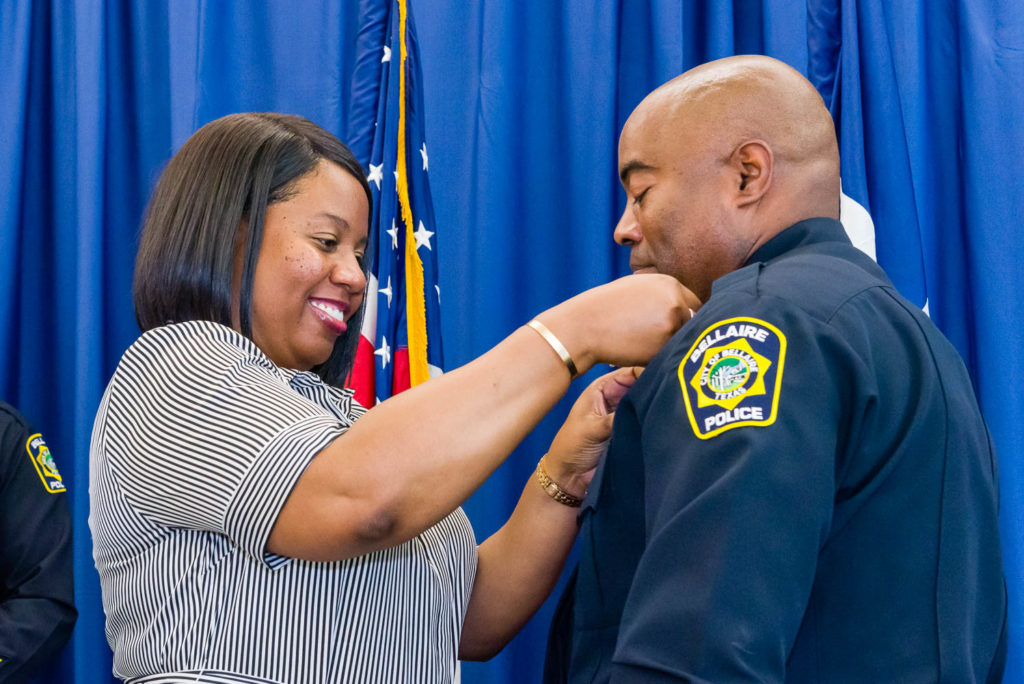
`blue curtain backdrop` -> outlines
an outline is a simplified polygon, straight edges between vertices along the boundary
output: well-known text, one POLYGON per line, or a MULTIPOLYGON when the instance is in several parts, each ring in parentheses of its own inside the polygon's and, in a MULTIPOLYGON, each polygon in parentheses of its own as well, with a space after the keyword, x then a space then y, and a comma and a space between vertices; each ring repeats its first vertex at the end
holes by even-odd
MULTIPOLYGON (((478 355, 538 311, 578 291, 627 272, 627 255, 611 242, 611 229, 625 201, 615 176, 616 135, 633 106, 655 86, 701 61, 738 53, 764 53, 783 59, 811 77, 831 107, 841 137, 844 189, 874 215, 879 260, 905 294, 924 306, 961 351, 973 377, 1000 456, 1004 550, 1013 624, 1007 681, 1024 684, 1024 397, 1016 388, 1024 379, 1023 318, 1014 289, 1024 280, 1016 223, 1024 213, 1024 186, 1015 177, 1024 144, 1024 7, 1016 0, 857 0, 738 0, 717 2, 638 0, 525 0, 516 3, 410 0, 416 14, 438 239, 444 345, 449 369, 478 355)), ((200 1, 14 0, 0 3, 0 326, 0 396, 18 405, 46 435, 68 484, 75 523, 76 600, 81 615, 72 642, 42 682, 107 682, 110 665, 87 524, 88 443, 94 409, 120 354, 137 334, 130 302, 130 283, 141 213, 162 165, 196 127, 229 111, 272 110, 300 113, 349 138, 349 92, 359 20, 356 0, 229 3, 200 1)), ((559 421, 552 416, 465 506, 481 539, 501 525, 559 421)), ((493 662, 463 666, 465 682, 518 682, 538 680, 550 605, 493 662)))

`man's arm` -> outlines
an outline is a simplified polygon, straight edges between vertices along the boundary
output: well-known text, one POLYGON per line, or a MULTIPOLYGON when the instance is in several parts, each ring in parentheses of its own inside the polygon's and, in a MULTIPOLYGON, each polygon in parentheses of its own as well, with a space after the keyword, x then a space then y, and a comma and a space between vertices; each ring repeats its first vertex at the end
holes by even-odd
POLYGON ((43 438, 25 425, 23 421, 0 406, 0 493, 0 680, 15 682, 26 680, 57 653, 69 639, 77 615, 73 602, 71 525, 62 481, 43 438))
POLYGON ((613 660, 612 681, 784 681, 787 657, 802 622, 814 580, 817 556, 831 523, 838 427, 842 419, 837 378, 844 370, 832 362, 832 347, 842 341, 823 339, 817 324, 799 316, 756 313, 738 324, 758 327, 758 331, 734 327, 744 335, 729 337, 729 323, 710 323, 672 367, 640 412, 644 474, 646 543, 625 603, 613 660), (701 339, 713 340, 701 351, 701 339))

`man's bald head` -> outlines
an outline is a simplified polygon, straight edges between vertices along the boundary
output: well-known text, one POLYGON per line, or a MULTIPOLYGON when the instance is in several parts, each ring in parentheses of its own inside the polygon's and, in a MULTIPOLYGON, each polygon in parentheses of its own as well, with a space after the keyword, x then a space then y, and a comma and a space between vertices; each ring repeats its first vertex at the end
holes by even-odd
POLYGON ((839 196, 839 157, 833 121, 820 95, 811 83, 797 71, 779 60, 759 55, 744 55, 721 59, 698 66, 675 78, 655 90, 638 106, 633 114, 660 120, 664 134, 671 136, 673 131, 687 130, 690 138, 703 138, 708 152, 723 159, 745 142, 759 139, 769 146, 774 157, 776 181, 784 183, 784 189, 794 194, 785 198, 795 214, 785 219, 788 225, 808 216, 827 216, 838 218, 839 196), (800 209, 805 203, 815 206, 810 215, 800 209))
MULTIPOLYGON (((638 194, 642 188, 631 178, 635 172, 645 172, 641 186, 663 189, 666 182, 674 183, 680 205, 676 229, 699 233, 699 239, 716 241, 702 250, 709 264, 683 264, 673 272, 667 269, 692 258, 699 245, 678 244, 674 254, 652 254, 636 247, 646 216, 634 209, 636 227, 633 239, 627 235, 629 207, 615 235, 620 243, 634 245, 634 267, 654 266, 658 271, 673 273, 704 299, 710 292, 710 279, 740 267, 755 249, 786 227, 808 217, 839 217, 839 158, 833 122, 818 92, 800 73, 778 60, 761 56, 735 56, 701 65, 664 84, 647 96, 629 117, 620 139, 620 174, 628 194, 638 194), (697 201, 687 195, 700 194, 700 206, 691 206, 697 201)), ((674 227, 663 220, 658 230, 671 231, 674 227)))

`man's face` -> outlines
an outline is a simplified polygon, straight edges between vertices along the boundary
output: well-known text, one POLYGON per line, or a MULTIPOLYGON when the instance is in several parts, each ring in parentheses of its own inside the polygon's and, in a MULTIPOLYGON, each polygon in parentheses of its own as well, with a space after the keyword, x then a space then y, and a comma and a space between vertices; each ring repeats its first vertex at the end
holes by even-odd
POLYGON ((619 145, 619 171, 627 196, 626 208, 614 232, 616 243, 631 247, 630 266, 634 272, 656 272, 672 275, 704 301, 709 297, 713 280, 741 266, 746 257, 747 247, 732 224, 735 217, 729 200, 732 196, 730 184, 735 182, 726 164, 728 151, 720 155, 708 138, 685 124, 685 118, 675 113, 670 119, 645 102, 633 113, 623 130, 619 145))

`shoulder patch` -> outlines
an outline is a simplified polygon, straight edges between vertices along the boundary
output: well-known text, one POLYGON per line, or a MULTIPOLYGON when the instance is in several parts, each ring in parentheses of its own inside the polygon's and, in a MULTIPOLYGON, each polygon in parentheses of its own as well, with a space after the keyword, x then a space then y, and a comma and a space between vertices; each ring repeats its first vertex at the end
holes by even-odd
POLYGON ((707 328, 691 347, 678 367, 678 376, 691 426, 696 436, 701 439, 708 439, 733 428, 744 426, 768 426, 776 421, 786 349, 786 336, 775 326, 755 318, 739 317, 720 321, 707 328))
POLYGON ((67 490, 53 460, 49 449, 40 433, 36 433, 28 438, 26 445, 27 452, 46 490, 51 493, 60 493, 67 490))

